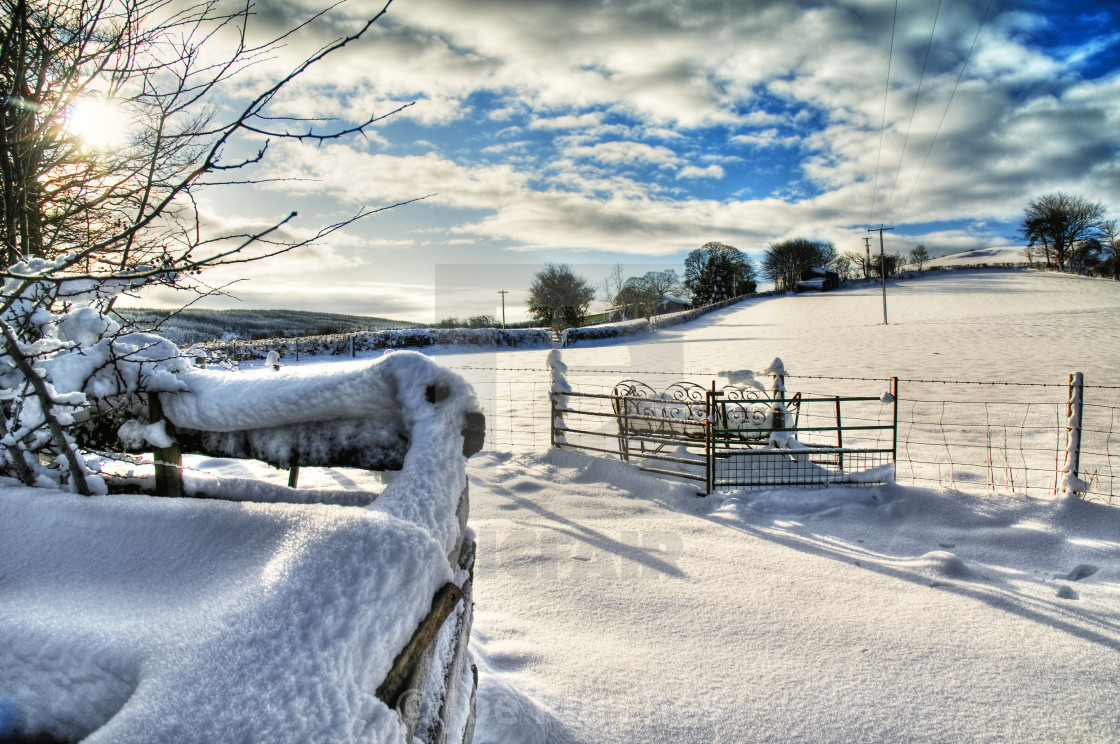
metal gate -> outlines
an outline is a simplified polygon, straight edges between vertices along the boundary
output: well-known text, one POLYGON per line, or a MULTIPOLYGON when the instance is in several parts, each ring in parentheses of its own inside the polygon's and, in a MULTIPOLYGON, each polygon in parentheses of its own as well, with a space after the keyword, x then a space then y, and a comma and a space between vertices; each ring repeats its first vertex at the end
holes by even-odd
POLYGON ((717 490, 795 486, 822 487, 832 484, 862 485, 888 482, 893 477, 897 443, 897 409, 898 381, 894 378, 884 396, 787 396, 779 392, 770 397, 759 390, 728 386, 718 390, 714 381, 709 388, 690 382, 677 382, 658 392, 641 382, 630 380, 617 384, 611 393, 552 392, 551 441, 554 446, 616 456, 646 471, 702 482, 705 494, 717 490))

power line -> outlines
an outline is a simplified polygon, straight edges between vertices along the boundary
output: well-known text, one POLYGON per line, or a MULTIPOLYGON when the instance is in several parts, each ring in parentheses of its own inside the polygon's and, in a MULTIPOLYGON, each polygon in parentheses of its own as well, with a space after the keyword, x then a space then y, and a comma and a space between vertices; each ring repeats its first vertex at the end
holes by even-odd
POLYGON ((934 135, 909 192, 894 223, 900 222, 918 183, 946 118, 953 99, 965 72, 972 53, 991 7, 993 0, 988 0, 985 10, 961 68, 934 135))
POLYGON ((885 86, 880 139, 878 151, 871 204, 868 221, 872 221, 877 193, 877 183, 881 159, 883 142, 885 134, 885 125, 891 66, 893 62, 893 47, 897 20, 898 0, 895 0, 887 72, 885 86))
POLYGON ((904 140, 898 166, 896 170, 896 174, 891 184, 891 188, 883 214, 885 219, 888 214, 898 182, 905 157, 908 142, 916 112, 932 46, 934 36, 943 0, 939 0, 933 21, 921 72, 915 95, 911 113, 904 140))

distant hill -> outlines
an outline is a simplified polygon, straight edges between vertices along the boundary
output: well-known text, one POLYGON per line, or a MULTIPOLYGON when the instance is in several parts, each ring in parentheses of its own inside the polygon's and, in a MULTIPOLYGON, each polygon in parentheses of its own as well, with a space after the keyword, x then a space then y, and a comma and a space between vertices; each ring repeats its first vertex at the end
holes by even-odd
POLYGON ((287 310, 226 310, 188 309, 176 312, 164 309, 120 308, 115 311, 123 318, 141 329, 158 328, 159 333, 181 346, 204 342, 239 339, 248 340, 344 333, 366 330, 384 330, 419 327, 419 324, 376 317, 287 310))
POLYGON ((935 258, 925 265, 930 268, 960 266, 971 266, 979 264, 1013 264, 1024 263, 1026 260, 1022 253, 1022 246, 1004 246, 991 248, 977 249, 935 258))

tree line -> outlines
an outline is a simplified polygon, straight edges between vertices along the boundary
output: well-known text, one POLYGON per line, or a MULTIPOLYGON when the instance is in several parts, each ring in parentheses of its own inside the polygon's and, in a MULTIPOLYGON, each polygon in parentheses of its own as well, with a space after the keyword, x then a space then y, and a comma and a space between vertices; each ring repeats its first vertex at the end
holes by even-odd
MULTIPOLYGON (((622 264, 616 264, 597 289, 566 264, 550 263, 533 277, 528 296, 528 313, 541 325, 560 332, 568 328, 581 326, 587 321, 590 305, 597 297, 611 308, 612 320, 647 318, 676 309, 682 304, 698 307, 755 293, 760 276, 772 282, 779 292, 793 291, 810 269, 821 268, 836 271, 840 279, 881 276, 883 271, 890 277, 907 265, 907 260, 898 254, 887 254, 882 262, 878 256, 866 259, 856 252, 840 254, 832 242, 799 237, 770 243, 757 268, 751 257, 737 248, 720 242, 709 242, 686 255, 683 277, 672 269, 648 272, 640 276, 626 277, 622 264)), ((910 252, 909 262, 920 268, 931 258, 922 244, 910 252)))
MULTIPOLYGON (((797 237, 768 244, 757 270, 751 258, 735 247, 712 241, 687 255, 682 278, 673 269, 625 278, 622 264, 617 264, 599 288, 599 296, 621 319, 647 317, 666 311, 668 298, 683 294, 694 307, 756 292, 758 274, 771 281, 779 292, 794 291, 812 268, 834 271, 840 280, 889 278, 911 267, 921 272, 933 258, 924 244, 917 244, 906 254, 850 251, 838 252, 834 242, 797 237)), ((1021 220, 1020 235, 1028 242, 1021 252, 1032 266, 1037 260, 1048 269, 1120 279, 1120 225, 1116 219, 1108 219, 1105 205, 1059 191, 1029 201, 1021 220)), ((535 277, 529 293, 529 312, 540 324, 558 331, 583 324, 597 291, 565 264, 550 264, 535 277)))

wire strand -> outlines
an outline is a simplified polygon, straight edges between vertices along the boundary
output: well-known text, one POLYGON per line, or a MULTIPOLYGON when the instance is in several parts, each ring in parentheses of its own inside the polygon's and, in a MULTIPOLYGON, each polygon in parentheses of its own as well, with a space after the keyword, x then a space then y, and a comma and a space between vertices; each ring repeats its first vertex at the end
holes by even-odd
POLYGON ((875 204, 877 197, 877 185, 882 153, 885 130, 887 104, 889 89, 890 73, 893 61, 893 50, 895 33, 897 21, 898 0, 895 0, 887 71, 884 93, 880 140, 879 145, 874 179, 873 192, 868 220, 870 222, 874 215, 875 204))
POLYGON ((891 185, 889 194, 883 214, 884 220, 889 214, 891 205, 893 201, 893 196, 896 190, 905 158, 908 143, 916 113, 932 47, 935 32, 943 0, 939 0, 935 13, 919 79, 909 120, 896 173, 891 185))
POLYGON ((961 68, 934 135, 905 201, 894 223, 900 222, 924 170, 926 164, 937 140, 952 102, 966 70, 979 36, 991 7, 993 0, 988 0, 985 10, 961 68))

